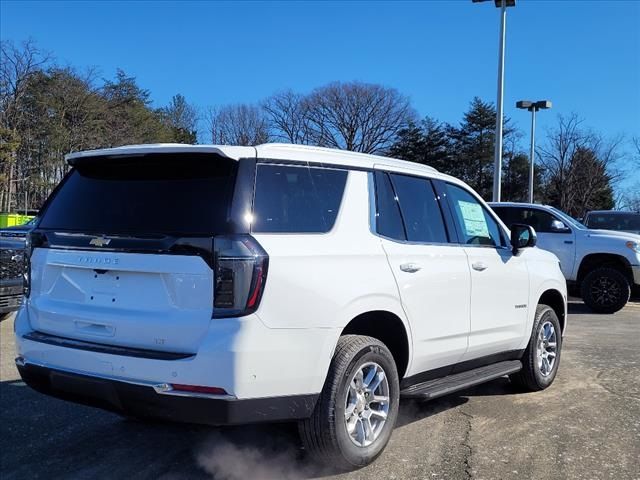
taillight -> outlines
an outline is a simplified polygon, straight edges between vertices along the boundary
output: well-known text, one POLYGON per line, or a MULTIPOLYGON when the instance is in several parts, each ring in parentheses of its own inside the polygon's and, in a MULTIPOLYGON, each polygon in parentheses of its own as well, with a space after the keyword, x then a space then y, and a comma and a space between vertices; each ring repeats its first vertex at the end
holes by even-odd
POLYGON ((268 255, 256 240, 249 235, 228 235, 214 237, 214 293, 213 318, 220 318, 247 315, 257 310, 263 293, 267 275, 268 263, 268 255))
POLYGON ((29 297, 31 289, 31 257, 34 249, 43 245, 44 239, 42 235, 35 232, 27 232, 25 239, 25 245, 23 253, 23 292, 25 297, 29 297))

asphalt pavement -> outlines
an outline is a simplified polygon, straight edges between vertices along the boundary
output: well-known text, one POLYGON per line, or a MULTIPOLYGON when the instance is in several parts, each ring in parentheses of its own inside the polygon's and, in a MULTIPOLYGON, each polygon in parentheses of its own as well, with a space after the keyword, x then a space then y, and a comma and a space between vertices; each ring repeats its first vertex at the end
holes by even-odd
POLYGON ((35 393, 21 382, 14 364, 13 318, 0 322, 0 476, 3 480, 44 478, 105 479, 217 479, 221 480, 322 478, 347 479, 595 479, 640 480, 640 302, 631 303, 616 315, 593 315, 578 301, 570 305, 569 327, 565 342, 558 376, 550 389, 536 393, 515 393, 506 378, 427 403, 402 402, 400 418, 388 447, 375 463, 358 471, 337 475, 329 465, 313 465, 305 456, 292 425, 250 426, 223 429, 188 425, 138 423, 107 412, 68 403, 35 393))

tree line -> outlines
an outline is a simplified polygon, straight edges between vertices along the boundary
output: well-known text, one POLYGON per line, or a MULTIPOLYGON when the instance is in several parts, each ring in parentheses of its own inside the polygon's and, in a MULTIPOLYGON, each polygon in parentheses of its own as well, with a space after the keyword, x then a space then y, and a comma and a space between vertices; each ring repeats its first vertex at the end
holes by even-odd
MULTIPOLYGON (((3 40, 0 70, 0 211, 38 208, 67 171, 64 154, 74 151, 131 144, 165 142, 194 143, 198 142, 198 125, 205 125, 200 139, 217 144, 255 145, 268 142, 282 142, 313 145, 391 156, 432 166, 467 182, 487 200, 491 197, 496 112, 493 104, 474 97, 458 125, 449 124, 430 117, 419 118, 408 97, 389 87, 359 82, 333 82, 303 94, 290 90, 278 92, 259 103, 223 105, 201 109, 187 102, 183 95, 177 93, 167 106, 154 108, 148 91, 139 86, 135 78, 118 69, 113 79, 99 79, 95 71, 80 72, 73 68, 60 66, 30 40, 18 45, 3 40)), ((577 217, 589 209, 612 208, 615 202, 613 186, 619 177, 620 139, 609 140, 585 127, 576 114, 560 118, 537 151, 536 201, 550 203, 577 217)), ((528 186, 528 155, 520 148, 523 135, 507 117, 504 132, 503 200, 526 201, 528 186)))
POLYGON ((138 85, 135 79, 121 70, 117 71, 114 79, 99 80, 95 71, 80 72, 72 68, 58 65, 31 40, 18 45, 3 40, 0 50, 0 211, 37 210, 68 169, 63 155, 74 151, 141 143, 162 142, 196 143, 196 128, 197 116, 195 108, 187 103, 183 95, 176 95, 166 107, 154 109, 151 104, 150 93, 138 85))

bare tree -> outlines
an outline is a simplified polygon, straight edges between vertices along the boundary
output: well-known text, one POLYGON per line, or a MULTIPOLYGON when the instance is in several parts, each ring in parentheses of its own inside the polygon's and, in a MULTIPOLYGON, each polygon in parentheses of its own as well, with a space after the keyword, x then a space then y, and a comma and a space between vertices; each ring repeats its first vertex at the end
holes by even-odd
POLYGON ((620 177, 618 162, 621 157, 619 149, 623 138, 608 140, 585 129, 582 121, 575 113, 567 117, 558 116, 558 125, 548 136, 547 143, 537 151, 541 163, 544 167, 547 184, 547 196, 550 202, 574 216, 580 216, 590 209, 613 207, 613 187, 620 177))
POLYGON ((275 138, 294 144, 309 144, 311 136, 311 129, 309 113, 309 103, 304 95, 288 90, 276 94, 268 98, 262 105, 269 123, 270 130, 275 138))
POLYGON ((42 70, 51 59, 50 55, 38 48, 33 40, 27 40, 17 46, 11 41, 0 41, 0 122, 4 128, 15 129, 19 120, 20 110, 19 105, 27 90, 28 81, 32 75, 42 70))
POLYGON ((7 41, 0 42, 0 127, 2 131, 2 137, 11 138, 12 142, 7 142, 1 153, 0 162, 0 211, 10 211, 14 195, 14 184, 17 180, 16 175, 17 153, 21 143, 20 125, 23 121, 24 114, 21 105, 31 78, 43 68, 50 61, 50 56, 36 47, 34 40, 27 40, 16 46, 13 42, 7 41))
POLYGON ((208 109, 206 116, 209 132, 211 133, 212 143, 225 145, 256 145, 268 142, 270 138, 268 124, 267 120, 261 108, 253 105, 241 104, 230 105, 219 108, 212 107, 208 109))
POLYGON ((349 83, 340 83, 336 82, 314 90, 306 99, 305 111, 310 129, 310 142, 318 145, 366 153, 380 153, 389 148, 398 132, 416 117, 407 97, 403 96, 396 90, 378 85, 355 82, 349 83))

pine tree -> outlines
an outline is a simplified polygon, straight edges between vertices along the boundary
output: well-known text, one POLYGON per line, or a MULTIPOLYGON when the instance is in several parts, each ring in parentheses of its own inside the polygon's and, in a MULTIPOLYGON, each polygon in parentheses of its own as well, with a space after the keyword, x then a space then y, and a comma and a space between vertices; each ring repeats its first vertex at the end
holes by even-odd
POLYGON ((173 134, 173 141, 180 143, 195 144, 197 141, 197 113, 195 108, 187 102, 185 96, 178 94, 173 96, 170 104, 166 107, 160 109, 158 113, 160 114, 164 122, 171 130, 173 134))

